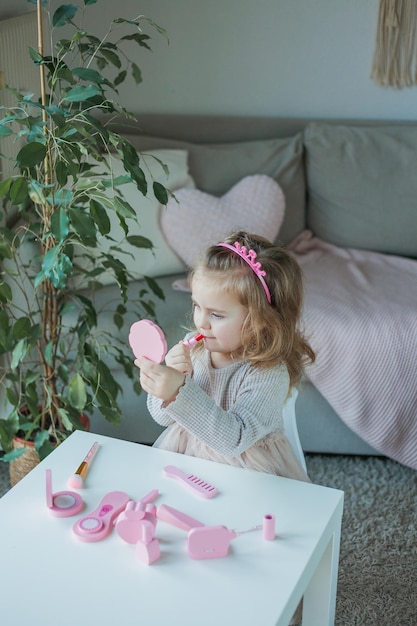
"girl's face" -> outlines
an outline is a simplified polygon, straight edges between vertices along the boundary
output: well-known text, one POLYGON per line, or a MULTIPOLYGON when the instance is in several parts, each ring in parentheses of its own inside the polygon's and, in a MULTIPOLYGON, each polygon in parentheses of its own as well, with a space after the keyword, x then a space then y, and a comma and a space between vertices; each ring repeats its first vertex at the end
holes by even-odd
POLYGON ((196 328, 204 335, 204 345, 210 353, 213 367, 219 368, 228 365, 232 360, 231 353, 242 347, 241 332, 245 320, 248 314, 248 309, 240 303, 235 295, 219 288, 216 280, 203 274, 193 276, 192 285, 193 317, 196 328))

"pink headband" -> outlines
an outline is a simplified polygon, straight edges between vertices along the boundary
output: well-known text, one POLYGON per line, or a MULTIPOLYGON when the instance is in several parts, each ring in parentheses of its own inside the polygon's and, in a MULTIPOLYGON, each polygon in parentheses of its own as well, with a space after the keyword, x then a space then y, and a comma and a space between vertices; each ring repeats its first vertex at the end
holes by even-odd
POLYGON ((228 249, 239 255, 250 267, 256 275, 260 281, 265 292, 268 302, 271 303, 271 297, 270 292, 266 283, 263 277, 266 276, 266 272, 262 270, 262 266, 260 262, 255 262, 257 257, 257 253, 252 249, 247 252, 246 247, 241 245, 236 241, 233 246, 229 244, 225 243, 218 243, 217 245, 228 249))

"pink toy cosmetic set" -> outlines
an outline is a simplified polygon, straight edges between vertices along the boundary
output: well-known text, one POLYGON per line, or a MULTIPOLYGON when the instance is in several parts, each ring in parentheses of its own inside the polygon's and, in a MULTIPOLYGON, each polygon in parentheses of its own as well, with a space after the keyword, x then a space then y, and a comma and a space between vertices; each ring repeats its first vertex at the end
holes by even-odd
MULTIPOLYGON (((95 510, 82 516, 72 527, 73 532, 78 539, 84 542, 96 542, 105 539, 114 528, 123 541, 136 546, 136 557, 149 566, 161 557, 159 540, 155 536, 156 528, 158 520, 175 526, 187 532, 187 551, 190 558, 196 560, 222 558, 229 554, 230 541, 245 532, 262 529, 264 539, 270 541, 275 538, 275 517, 270 514, 264 516, 262 525, 238 532, 221 525, 207 526, 184 513, 166 504, 161 504, 157 510, 154 502, 159 495, 158 489, 153 489, 136 503, 124 491, 112 491, 104 496, 95 510)), ((129 343, 136 358, 145 357, 160 364, 165 358, 167 347, 165 337, 161 329, 150 320, 141 320, 131 325, 129 337, 129 343)), ((83 509, 84 503, 79 493, 71 491, 52 492, 52 479, 51 470, 46 469, 46 506, 55 517, 66 517, 78 514, 83 509)), ((195 495, 207 499, 215 497, 218 493, 217 488, 195 475, 185 473, 175 466, 170 465, 163 467, 163 473, 166 477, 173 478, 195 495)), ((68 480, 68 487, 79 490, 85 486, 85 480, 91 464, 99 448, 99 443, 95 442, 75 472, 68 480)), ((182 341, 192 350, 204 337, 201 333, 193 337, 182 341)))
MULTIPOLYGON (((158 521, 172 525, 187 532, 186 543, 188 556, 195 560, 222 558, 228 555, 231 540, 246 532, 263 529, 263 538, 269 541, 275 539, 275 517, 270 514, 265 515, 262 524, 243 531, 230 530, 224 525, 207 526, 183 512, 163 503, 157 508, 153 502, 159 497, 159 490, 153 489, 138 501, 134 501, 124 491, 113 491, 106 494, 93 511, 84 515, 73 524, 72 531, 77 538, 84 542, 97 542, 106 538, 114 529, 123 541, 136 546, 136 557, 143 563, 149 565, 157 561, 161 557, 160 543, 155 535, 158 521)), ((67 517, 76 515, 82 511, 84 503, 79 493, 70 490, 52 493, 52 472, 48 468, 45 475, 46 485, 46 504, 51 514, 57 517, 67 517)), ((163 468, 163 475, 177 480, 198 497, 209 499, 219 494, 217 488, 195 475, 183 473, 179 468, 170 465, 163 468)), ((98 443, 94 443, 73 477, 69 478, 69 484, 77 488, 84 486, 86 471, 97 451, 98 443), (82 483, 72 481, 75 475, 81 476, 82 483)))

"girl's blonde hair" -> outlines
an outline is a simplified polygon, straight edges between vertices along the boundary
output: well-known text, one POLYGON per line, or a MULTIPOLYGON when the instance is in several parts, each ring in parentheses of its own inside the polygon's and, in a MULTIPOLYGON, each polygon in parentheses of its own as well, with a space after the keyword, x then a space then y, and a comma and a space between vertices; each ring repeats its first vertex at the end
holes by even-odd
POLYGON ((264 277, 271 295, 271 303, 269 303, 261 282, 250 266, 236 253, 226 248, 216 245, 209 247, 201 259, 190 272, 190 284, 197 275, 212 276, 218 280, 220 288, 236 295, 243 306, 247 307, 248 313, 242 329, 242 348, 233 356, 247 360, 259 367, 268 367, 281 363, 286 364, 290 377, 290 386, 295 385, 300 379, 305 365, 315 361, 315 354, 300 328, 300 321, 303 302, 303 284, 301 268, 292 254, 283 248, 274 244, 262 237, 241 231, 237 231, 229 235, 223 242, 232 245, 236 242, 257 253, 256 261, 261 263, 263 270, 267 273, 264 277))

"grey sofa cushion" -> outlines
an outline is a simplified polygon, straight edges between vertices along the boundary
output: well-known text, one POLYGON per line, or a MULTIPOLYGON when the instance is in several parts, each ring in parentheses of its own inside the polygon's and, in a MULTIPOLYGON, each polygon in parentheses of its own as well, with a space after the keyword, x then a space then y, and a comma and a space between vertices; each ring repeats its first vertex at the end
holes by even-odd
POLYGON ((284 221, 277 238, 285 244, 305 228, 305 181, 303 165, 303 151, 302 136, 300 132, 293 137, 220 144, 196 144, 169 139, 134 135, 125 135, 138 150, 143 151, 159 148, 176 148, 188 150, 189 156, 189 169, 198 189, 217 196, 222 195, 243 178, 255 174, 263 174, 274 178, 280 185, 284 192, 286 200, 286 212, 284 221))
POLYGON ((304 140, 306 151, 306 173, 308 188, 307 213, 307 225, 318 237, 340 246, 353 247, 417 258, 417 125, 349 126, 326 123, 311 123, 306 126, 304 140))

